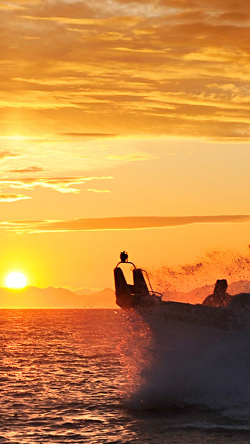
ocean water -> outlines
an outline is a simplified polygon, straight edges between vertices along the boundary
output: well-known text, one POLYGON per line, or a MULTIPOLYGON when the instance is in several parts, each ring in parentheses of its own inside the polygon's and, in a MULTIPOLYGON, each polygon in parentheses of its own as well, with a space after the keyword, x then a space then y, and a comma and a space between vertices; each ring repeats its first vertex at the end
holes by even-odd
POLYGON ((158 319, 145 321, 133 313, 127 314, 119 310, 0 310, 0 344, 1 348, 0 363, 0 443, 71 443, 210 444, 241 444, 250 442, 250 338, 247 332, 222 332, 197 326, 189 327, 172 323, 167 325, 158 319))

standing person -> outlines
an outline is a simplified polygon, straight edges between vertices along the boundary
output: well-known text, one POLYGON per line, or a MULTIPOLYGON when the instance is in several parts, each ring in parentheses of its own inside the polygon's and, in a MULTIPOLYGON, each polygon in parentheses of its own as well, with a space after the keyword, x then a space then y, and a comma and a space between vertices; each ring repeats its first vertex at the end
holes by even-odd
POLYGON ((126 262, 128 261, 128 256, 127 252, 124 251, 120 253, 120 258, 121 262, 125 263, 126 262))

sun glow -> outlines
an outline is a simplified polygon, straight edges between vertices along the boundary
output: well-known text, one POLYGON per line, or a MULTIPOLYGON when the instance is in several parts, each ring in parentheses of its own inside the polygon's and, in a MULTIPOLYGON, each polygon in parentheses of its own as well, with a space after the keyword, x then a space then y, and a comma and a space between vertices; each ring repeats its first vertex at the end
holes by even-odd
POLYGON ((13 273, 9 273, 6 279, 6 284, 7 288, 14 289, 21 289, 25 287, 27 283, 26 277, 22 273, 18 272, 11 272, 13 273))

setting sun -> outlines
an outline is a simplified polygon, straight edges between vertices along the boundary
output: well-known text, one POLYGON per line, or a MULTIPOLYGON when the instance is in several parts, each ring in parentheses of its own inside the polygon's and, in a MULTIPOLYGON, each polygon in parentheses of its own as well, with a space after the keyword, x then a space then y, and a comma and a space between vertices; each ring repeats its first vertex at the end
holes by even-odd
POLYGON ((13 273, 9 273, 6 279, 6 286, 11 289, 20 289, 25 287, 27 282, 26 278, 23 273, 17 272, 11 272, 13 273))

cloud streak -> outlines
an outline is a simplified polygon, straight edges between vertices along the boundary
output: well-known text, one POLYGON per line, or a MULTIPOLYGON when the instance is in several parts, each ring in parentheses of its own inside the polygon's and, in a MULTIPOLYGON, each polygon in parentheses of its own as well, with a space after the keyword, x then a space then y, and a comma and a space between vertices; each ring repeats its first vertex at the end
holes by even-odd
POLYGON ((48 221, 23 221, 1 222, 0 227, 4 230, 18 232, 27 232, 31 233, 48 232, 60 232, 83 231, 130 230, 175 227, 193 224, 213 224, 236 223, 250 223, 250 215, 221 215, 216 216, 197 216, 175 217, 120 217, 100 218, 84 219, 82 218, 70 220, 48 221))
POLYGON ((217 138, 218 139, 245 140, 250 138, 249 120, 250 106, 249 74, 250 54, 249 50, 250 28, 250 17, 248 0, 237 2, 198 0, 190 2, 179 0, 157 0, 97 2, 92 5, 85 2, 69 2, 60 0, 53 2, 38 0, 34 2, 15 2, 16 7, 8 6, 2 7, 2 30, 0 30, 1 70, 0 131, 9 129, 11 118, 3 119, 7 109, 13 112, 13 124, 17 113, 21 113, 27 129, 37 128, 43 131, 49 122, 55 133, 62 132, 69 134, 116 134, 160 134, 217 138))
POLYGON ((68 177, 44 178, 36 178, 14 179, 0 180, 0 188, 10 188, 19 189, 34 190, 35 187, 40 187, 52 189, 61 193, 80 193, 80 186, 91 181, 108 180, 113 179, 113 176, 105 176, 81 177, 77 176, 75 177, 68 177))
POLYGON ((2 150, 4 151, 0 151, 0 160, 3 160, 8 159, 14 157, 19 157, 20 155, 16 153, 12 152, 8 150, 2 150))
POLYGON ((88 191, 99 194, 107 193, 111 193, 111 191, 106 189, 105 190, 93 189, 88 189, 88 191))
POLYGON ((129 154, 120 154, 108 155, 106 158, 109 160, 115 160, 123 162, 133 162, 151 160, 155 160, 158 158, 154 155, 149 153, 131 153, 129 154))
POLYGON ((44 169, 40 167, 34 166, 30 166, 32 167, 22 168, 24 169, 19 169, 9 170, 9 172, 14 173, 33 173, 40 172, 44 171, 44 169))
POLYGON ((19 194, 0 194, 0 202, 15 202, 20 200, 24 200, 31 199, 31 197, 19 194))
POLYGON ((78 132, 80 133, 61 133, 62 136, 66 136, 76 138, 113 138, 117 136, 116 134, 100 133, 82 133, 78 132))

